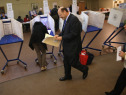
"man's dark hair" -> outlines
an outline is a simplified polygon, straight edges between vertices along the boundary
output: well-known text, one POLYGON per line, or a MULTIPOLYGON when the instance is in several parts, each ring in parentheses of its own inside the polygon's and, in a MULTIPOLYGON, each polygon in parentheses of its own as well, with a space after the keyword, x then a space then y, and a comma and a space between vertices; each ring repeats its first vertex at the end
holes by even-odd
POLYGON ((61 12, 65 12, 64 11, 68 12, 67 8, 61 8, 61 12))
POLYGON ((54 8, 57 8, 57 5, 54 5, 54 8))

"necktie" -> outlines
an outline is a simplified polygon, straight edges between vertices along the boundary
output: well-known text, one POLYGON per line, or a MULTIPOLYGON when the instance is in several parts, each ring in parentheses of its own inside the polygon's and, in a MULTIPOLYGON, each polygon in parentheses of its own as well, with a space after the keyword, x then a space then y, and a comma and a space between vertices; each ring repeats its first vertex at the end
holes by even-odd
POLYGON ((64 20, 64 22, 62 30, 64 30, 66 22, 66 20, 64 20))

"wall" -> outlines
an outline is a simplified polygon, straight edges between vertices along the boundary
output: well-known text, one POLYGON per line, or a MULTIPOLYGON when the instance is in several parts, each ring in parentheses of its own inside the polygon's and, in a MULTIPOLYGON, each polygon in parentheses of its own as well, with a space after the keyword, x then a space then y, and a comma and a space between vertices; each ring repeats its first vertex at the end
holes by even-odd
MULTIPOLYGON (((6 3, 12 3, 14 12, 14 14, 15 20, 19 15, 23 18, 24 18, 26 14, 30 14, 28 13, 31 9, 32 11, 31 4, 34 3, 38 3, 38 8, 43 7, 43 0, 0 0, 0 7, 4 6, 4 8, 6 13, 7 9, 6 3)), ((57 2, 57 5, 60 6, 68 7, 71 3, 72 5, 72 0, 48 0, 50 10, 51 9, 53 8, 53 2, 57 2)))
POLYGON ((113 0, 99 0, 99 8, 112 8, 113 6, 113 0))

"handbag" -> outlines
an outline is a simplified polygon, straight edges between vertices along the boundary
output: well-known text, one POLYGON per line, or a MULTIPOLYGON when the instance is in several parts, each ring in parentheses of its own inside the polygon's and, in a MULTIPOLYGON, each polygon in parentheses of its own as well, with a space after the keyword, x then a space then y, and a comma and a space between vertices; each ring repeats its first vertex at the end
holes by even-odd
POLYGON ((92 62, 94 58, 94 55, 84 50, 83 49, 79 55, 80 63, 83 65, 90 65, 92 62))

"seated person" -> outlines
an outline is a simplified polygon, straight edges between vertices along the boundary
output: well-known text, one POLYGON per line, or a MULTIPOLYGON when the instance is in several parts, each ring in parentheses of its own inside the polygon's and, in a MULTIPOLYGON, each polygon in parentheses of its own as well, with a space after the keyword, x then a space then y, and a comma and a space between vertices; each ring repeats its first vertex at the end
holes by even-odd
POLYGON ((18 16, 17 21, 18 21, 22 23, 23 21, 21 17, 22 16, 18 16))
MULTIPOLYGON (((24 22, 26 22, 30 21, 29 16, 27 14, 25 18, 24 17, 24 22)), ((25 24, 24 26, 26 27, 26 31, 30 30, 30 24, 25 24)))
POLYGON ((27 14, 25 18, 24 17, 24 22, 30 21, 30 20, 28 16, 27 14))
POLYGON ((32 15, 31 15, 31 20, 36 16, 32 15))
POLYGON ((45 34, 48 33, 47 30, 46 26, 44 25, 40 22, 35 22, 35 24, 33 26, 32 33, 29 44, 30 47, 33 51, 35 49, 37 56, 39 65, 40 65, 42 71, 45 70, 46 70, 47 63, 46 60, 46 54, 47 46, 44 42, 43 44, 42 41, 45 37, 45 34))
POLYGON ((3 12, 1 18, 2 19, 8 19, 8 17, 4 15, 6 14, 3 12))

